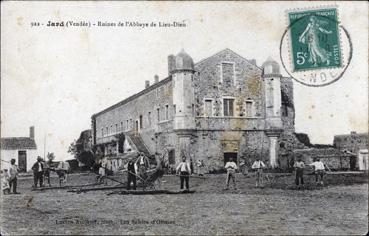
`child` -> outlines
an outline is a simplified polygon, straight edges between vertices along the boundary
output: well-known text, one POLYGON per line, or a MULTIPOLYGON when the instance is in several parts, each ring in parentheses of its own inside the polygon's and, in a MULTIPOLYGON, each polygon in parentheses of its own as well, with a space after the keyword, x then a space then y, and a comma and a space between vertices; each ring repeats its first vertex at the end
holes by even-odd
POLYGON ((101 183, 105 183, 103 184, 107 185, 107 179, 105 178, 106 176, 107 163, 106 159, 102 159, 104 160, 100 160, 99 169, 99 173, 98 182, 101 183))
POLYGON ((10 187, 9 182, 10 178, 9 177, 8 171, 7 169, 3 169, 5 170, 1 171, 1 189, 3 190, 3 194, 6 195, 6 194, 10 194, 10 187))
POLYGON ((324 179, 323 181, 325 170, 325 168, 323 162, 321 162, 319 158, 315 158, 313 163, 312 163, 309 165, 314 167, 314 172, 317 186, 318 184, 319 186, 319 182, 318 180, 320 176, 320 183, 323 187, 324 183, 324 179))

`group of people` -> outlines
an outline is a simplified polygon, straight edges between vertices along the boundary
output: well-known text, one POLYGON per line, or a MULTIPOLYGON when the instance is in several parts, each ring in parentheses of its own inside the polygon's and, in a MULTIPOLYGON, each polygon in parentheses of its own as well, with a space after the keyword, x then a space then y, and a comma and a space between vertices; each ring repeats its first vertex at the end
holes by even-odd
MULTIPOLYGON (((182 162, 177 166, 176 171, 177 174, 180 178, 180 188, 183 189, 185 184, 186 189, 189 190, 189 178, 193 171, 189 162, 186 162, 186 158, 184 155, 182 158, 182 162)), ((230 158, 226 163, 224 168, 225 168, 227 172, 226 179, 226 183, 225 190, 228 190, 230 182, 232 181, 235 189, 237 189, 236 180, 236 171, 239 169, 234 158, 230 158)), ((255 187, 263 187, 264 171, 268 166, 259 158, 252 163, 251 170, 255 171, 256 179, 255 187)), ((326 168, 322 161, 318 158, 314 158, 313 163, 309 164, 314 170, 315 180, 317 185, 324 186, 324 176, 326 168)), ((304 185, 304 180, 303 178, 304 174, 304 170, 307 168, 300 155, 294 164, 295 172, 295 184, 300 187, 304 185)), ((203 172, 199 172, 199 175, 203 174, 203 172)))
MULTIPOLYGON (((311 165, 314 169, 315 181, 317 185, 325 186, 324 185, 324 178, 325 168, 326 170, 324 163, 318 158, 314 158, 313 163, 309 164, 310 167, 311 165)), ((295 173, 296 178, 295 179, 295 184, 299 187, 304 186, 304 177, 303 179, 304 174, 304 170, 306 166, 301 157, 302 156, 298 157, 296 162, 294 163, 295 173)))
POLYGON ((141 179, 144 183, 143 187, 145 188, 147 184, 153 180, 157 184, 158 188, 161 188, 161 178, 164 174, 164 162, 162 157, 157 154, 155 155, 156 159, 156 165, 154 169, 150 170, 150 163, 148 158, 142 153, 138 153, 138 157, 135 159, 134 157, 130 157, 128 162, 126 166, 127 176, 127 190, 131 190, 131 188, 136 191, 137 183, 137 178, 141 179))
POLYGON ((44 185, 44 181, 48 180, 47 181, 50 188, 51 187, 50 176, 51 171, 55 171, 57 174, 59 178, 59 182, 60 186, 64 183, 68 182, 67 181, 67 174, 70 168, 70 166, 68 162, 64 162, 64 161, 59 162, 57 168, 52 168, 51 165, 51 161, 47 162, 43 160, 40 156, 39 157, 38 155, 37 160, 31 168, 33 172, 34 181, 33 188, 37 188, 38 184, 40 188, 45 186, 44 185))
POLYGON ((17 192, 17 179, 18 173, 19 171, 17 166, 15 163, 15 159, 11 159, 9 169, 5 169, 1 171, 1 187, 3 191, 3 194, 11 194, 9 193, 15 194, 19 194, 19 192, 17 192))

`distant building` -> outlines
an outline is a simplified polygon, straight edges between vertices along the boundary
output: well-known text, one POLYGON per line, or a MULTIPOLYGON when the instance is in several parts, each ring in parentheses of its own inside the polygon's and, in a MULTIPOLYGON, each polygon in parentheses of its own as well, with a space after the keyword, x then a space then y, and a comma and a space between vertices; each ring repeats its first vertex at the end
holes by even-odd
POLYGON ((36 143, 34 139, 35 131, 33 125, 30 129, 29 137, 11 137, 1 138, 1 144, 0 148, 1 152, 1 168, 4 169, 8 168, 10 165, 10 160, 15 159, 18 166, 21 172, 25 172, 30 170, 33 164, 37 159, 37 147, 36 143))
POLYGON ((357 157, 355 166, 360 170, 368 170, 368 133, 358 133, 354 131, 353 131, 349 134, 339 135, 335 135, 334 138, 333 145, 337 148, 342 151, 350 152, 351 153, 357 157))
POLYGON ((168 55, 168 77, 161 80, 156 76, 152 85, 146 80, 144 90, 120 102, 97 113, 92 116, 92 142, 97 153, 101 153, 105 156, 120 156, 124 151, 123 144, 127 139, 132 147, 149 155, 156 153, 165 153, 170 165, 174 165, 180 161, 183 154, 194 161, 203 160, 209 171, 223 168, 226 161, 232 157, 238 162, 241 158, 250 164, 258 157, 268 161, 271 167, 281 166, 284 161, 278 158, 286 159, 287 155, 291 155, 293 147, 298 142, 294 134, 294 122, 293 87, 292 78, 281 76, 279 64, 269 57, 261 66, 257 65, 255 60, 248 60, 229 49, 225 49, 207 58, 195 63, 189 55, 183 50, 176 55, 168 55), (291 150, 280 155, 280 149, 287 149, 291 150))

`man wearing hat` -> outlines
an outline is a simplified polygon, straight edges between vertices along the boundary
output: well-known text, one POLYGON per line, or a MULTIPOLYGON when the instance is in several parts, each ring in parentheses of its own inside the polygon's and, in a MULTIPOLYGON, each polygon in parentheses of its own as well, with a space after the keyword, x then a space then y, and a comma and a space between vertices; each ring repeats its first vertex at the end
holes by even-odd
POLYGON ((133 190, 136 190, 136 181, 137 169, 137 165, 134 160, 135 159, 131 157, 127 165, 127 179, 128 177, 127 184, 127 190, 130 190, 131 188, 131 183, 133 183, 133 190))
POLYGON ((39 182, 40 187, 43 187, 43 173, 44 167, 42 162, 42 158, 39 156, 37 157, 37 161, 32 167, 32 168, 34 175, 34 187, 37 188, 37 183, 39 182))

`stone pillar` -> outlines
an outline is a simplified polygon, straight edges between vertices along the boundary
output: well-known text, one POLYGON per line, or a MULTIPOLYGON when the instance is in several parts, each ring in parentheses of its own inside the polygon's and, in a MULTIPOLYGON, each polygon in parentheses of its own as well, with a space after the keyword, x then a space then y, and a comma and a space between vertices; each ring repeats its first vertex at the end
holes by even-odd
POLYGON ((270 142, 269 149, 269 161, 272 168, 278 167, 277 166, 277 143, 278 137, 274 136, 270 136, 272 137, 269 137, 270 142))
POLYGON ((118 140, 116 142, 116 156, 120 155, 119 154, 119 137, 118 140))
POLYGON ((278 165, 278 138, 282 131, 281 129, 272 129, 270 130, 266 130, 266 134, 269 138, 269 162, 272 168, 276 168, 278 165))
POLYGON ((177 130, 177 141, 176 160, 176 164, 182 161, 182 154, 183 152, 186 156, 188 162, 189 161, 191 157, 190 158, 190 153, 191 141, 192 131, 190 130, 177 130))

